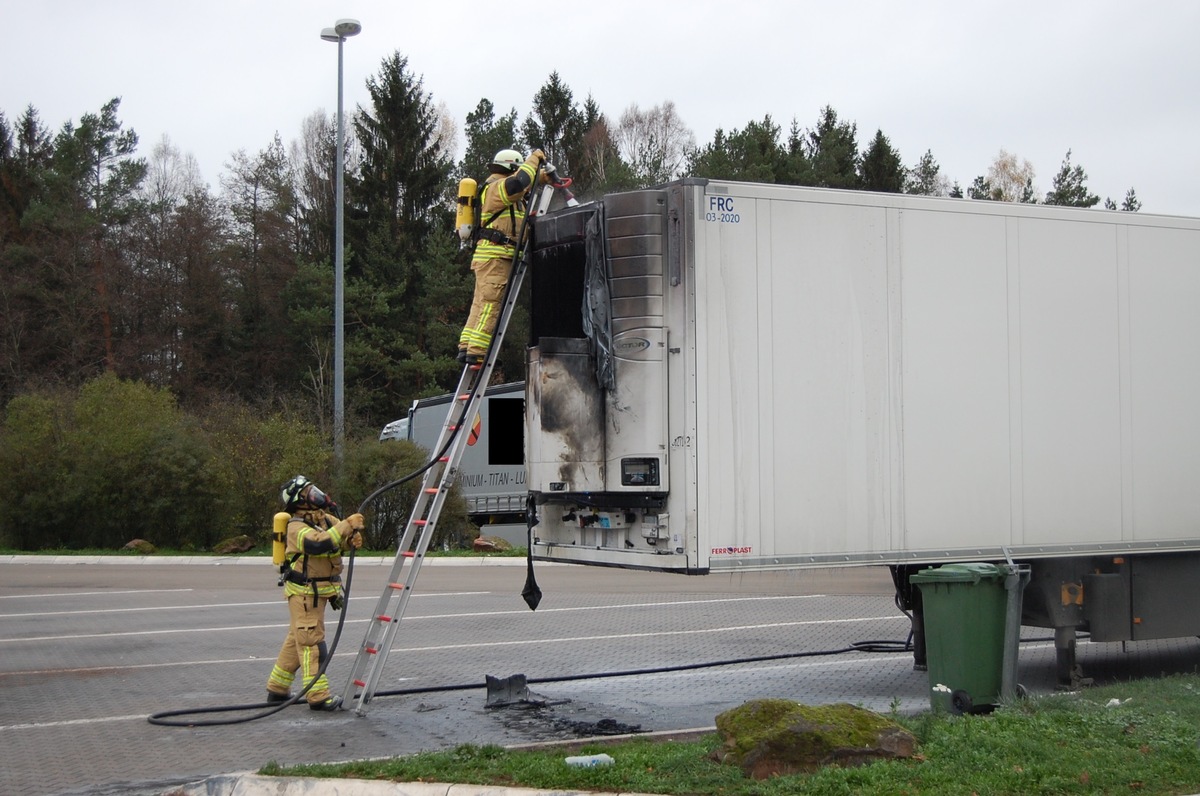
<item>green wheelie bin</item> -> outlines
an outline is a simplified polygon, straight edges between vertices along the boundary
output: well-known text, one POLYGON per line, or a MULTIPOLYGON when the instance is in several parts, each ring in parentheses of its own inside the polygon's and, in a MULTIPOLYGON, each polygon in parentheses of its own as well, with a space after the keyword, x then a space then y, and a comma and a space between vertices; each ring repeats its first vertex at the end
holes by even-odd
POLYGON ((956 563, 920 570, 909 579, 920 588, 923 606, 931 708, 960 714, 989 711, 998 703, 1006 685, 1005 667, 1010 666, 1010 682, 1015 678, 1016 646, 1019 642, 1020 592, 1010 594, 1013 589, 1022 590, 1028 575, 1028 567, 1020 579, 1015 567, 984 563, 956 563), (1011 647, 1006 655, 1006 629, 1011 647))

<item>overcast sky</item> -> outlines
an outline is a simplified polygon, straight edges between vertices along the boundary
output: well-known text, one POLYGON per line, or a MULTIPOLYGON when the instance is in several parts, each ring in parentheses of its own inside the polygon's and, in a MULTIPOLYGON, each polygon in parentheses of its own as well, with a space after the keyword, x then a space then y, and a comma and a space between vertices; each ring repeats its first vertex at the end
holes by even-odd
POLYGON ((792 120, 812 128, 825 104, 856 125, 861 150, 881 128, 909 167, 930 149, 947 177, 966 188, 1005 149, 1035 166, 1037 193, 1044 196, 1068 149, 1087 173, 1091 191, 1118 201, 1134 186, 1146 212, 1200 216, 1200 158, 1193 149, 1200 132, 1200 1, 912 0, 807 3, 794 0, 611 0, 533 4, 367 0, 0 0, 0 109, 12 123, 31 103, 52 130, 121 96, 120 119, 140 136, 139 154, 146 157, 165 134, 180 151, 196 156, 205 180, 215 189, 232 152, 256 154, 278 133, 286 144, 297 138, 305 116, 337 108, 337 45, 320 40, 320 31, 342 17, 359 19, 364 31, 344 44, 346 112, 367 100, 364 82, 397 50, 462 130, 466 115, 486 96, 501 114, 514 107, 523 119, 537 91, 556 70, 581 105, 589 93, 614 122, 631 103, 645 109, 669 100, 700 143, 769 114, 786 132, 792 120))

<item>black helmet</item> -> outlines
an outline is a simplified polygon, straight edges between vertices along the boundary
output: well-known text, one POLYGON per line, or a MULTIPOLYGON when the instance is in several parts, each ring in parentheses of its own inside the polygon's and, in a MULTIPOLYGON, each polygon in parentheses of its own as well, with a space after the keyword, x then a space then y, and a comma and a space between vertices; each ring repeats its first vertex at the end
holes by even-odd
POLYGON ((281 489, 281 498, 286 509, 290 509, 301 503, 306 503, 319 508, 332 505, 332 501, 304 475, 297 475, 286 483, 281 489))

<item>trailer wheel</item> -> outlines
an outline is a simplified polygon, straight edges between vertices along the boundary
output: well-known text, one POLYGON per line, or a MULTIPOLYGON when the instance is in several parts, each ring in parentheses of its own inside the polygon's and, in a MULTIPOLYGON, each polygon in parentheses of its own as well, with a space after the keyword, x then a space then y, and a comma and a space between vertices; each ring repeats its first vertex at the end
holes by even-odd
POLYGON ((973 701, 969 693, 963 690, 955 690, 951 695, 951 704, 953 712, 960 715, 965 714, 970 714, 973 709, 973 701))

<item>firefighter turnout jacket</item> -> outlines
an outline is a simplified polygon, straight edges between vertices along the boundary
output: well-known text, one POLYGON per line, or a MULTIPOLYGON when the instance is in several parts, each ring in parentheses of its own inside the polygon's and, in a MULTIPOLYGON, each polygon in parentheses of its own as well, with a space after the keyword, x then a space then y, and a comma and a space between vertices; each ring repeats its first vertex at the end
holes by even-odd
POLYGON ((328 515, 319 510, 294 513, 287 526, 286 558, 288 565, 284 580, 285 595, 307 595, 333 597, 341 592, 342 552, 352 531, 348 520, 335 521, 328 515))
POLYGON ((472 263, 498 259, 514 259, 516 248, 515 237, 522 226, 525 215, 525 204, 522 200, 535 181, 537 174, 535 165, 526 160, 511 176, 495 174, 489 176, 482 191, 480 210, 482 228, 472 259, 472 263))

